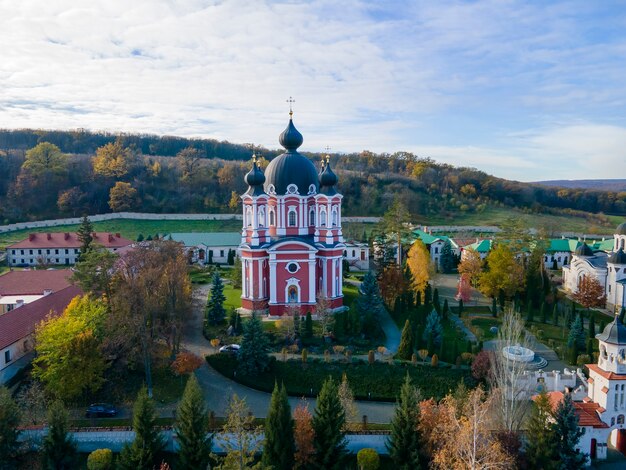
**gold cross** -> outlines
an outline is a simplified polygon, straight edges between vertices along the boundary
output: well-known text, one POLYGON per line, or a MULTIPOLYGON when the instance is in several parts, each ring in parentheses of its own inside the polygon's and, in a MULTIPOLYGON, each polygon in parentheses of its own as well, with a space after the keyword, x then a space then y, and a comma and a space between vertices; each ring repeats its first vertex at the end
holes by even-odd
POLYGON ((285 101, 288 103, 289 103, 289 109, 290 107, 289 115, 291 116, 293 115, 292 104, 295 103, 295 100, 290 96, 288 100, 285 101))

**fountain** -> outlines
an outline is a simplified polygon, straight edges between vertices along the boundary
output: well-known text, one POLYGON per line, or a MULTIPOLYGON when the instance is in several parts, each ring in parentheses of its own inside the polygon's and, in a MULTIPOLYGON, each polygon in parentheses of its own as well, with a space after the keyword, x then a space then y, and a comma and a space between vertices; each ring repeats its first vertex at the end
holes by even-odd
POLYGON ((543 358, 535 355, 534 351, 525 347, 518 345, 504 347, 502 350, 502 355, 510 361, 523 364, 526 369, 539 369, 544 367, 547 365, 547 361, 543 358))

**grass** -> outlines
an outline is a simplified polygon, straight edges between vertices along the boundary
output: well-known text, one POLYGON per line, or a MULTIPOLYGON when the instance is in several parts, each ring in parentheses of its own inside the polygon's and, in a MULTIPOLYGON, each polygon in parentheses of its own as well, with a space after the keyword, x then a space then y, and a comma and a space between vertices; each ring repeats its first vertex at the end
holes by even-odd
POLYGON ((232 309, 241 307, 241 298, 242 292, 241 288, 235 288, 232 284, 228 284, 224 286, 224 293, 225 299, 224 306, 227 313, 232 309))
POLYGON ((490 331, 490 328, 495 326, 499 328, 501 322, 498 318, 488 317, 473 317, 469 316, 471 317, 464 318, 464 320, 472 332, 481 340, 486 341, 491 340, 496 338, 497 334, 490 331))
POLYGON ((434 368, 430 366, 414 365, 405 363, 395 364, 379 363, 369 364, 361 362, 348 363, 311 361, 305 364, 300 361, 283 361, 272 360, 268 370, 253 377, 235 373, 237 366, 237 358, 228 355, 218 354, 206 357, 209 364, 222 374, 252 388, 268 392, 272 391, 275 383, 284 383, 289 394, 293 396, 316 396, 327 377, 332 376, 334 380, 339 381, 345 371, 355 397, 364 400, 395 401, 407 373, 411 376, 413 382, 421 391, 423 397, 440 399, 456 387, 461 380, 469 386, 474 384, 468 370, 445 368, 434 368))

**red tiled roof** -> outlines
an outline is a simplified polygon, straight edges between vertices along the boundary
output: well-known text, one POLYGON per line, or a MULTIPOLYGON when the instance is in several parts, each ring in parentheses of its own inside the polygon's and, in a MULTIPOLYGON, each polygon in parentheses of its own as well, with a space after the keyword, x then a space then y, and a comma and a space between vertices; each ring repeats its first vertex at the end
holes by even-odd
POLYGON ((70 286, 40 299, 36 301, 10 311, 4 315, 0 315, 0 350, 28 336, 34 332, 36 325, 49 315, 57 316, 61 314, 73 298, 83 293, 79 287, 75 286, 70 286))
MULTIPOLYGON (((573 403, 579 422, 579 426, 590 426, 596 428, 608 428, 608 425, 601 420, 598 414, 604 411, 606 411, 596 403, 591 401, 590 402, 582 401, 575 401, 573 403)), ((554 412, 564 396, 564 392, 554 391, 552 392, 548 392, 548 396, 550 400, 551 407, 554 412)), ((539 395, 536 395, 532 397, 534 399, 539 395)))
MULTIPOLYGON (((83 245, 78 238, 77 233, 31 233, 28 238, 7 247, 7 249, 12 249, 53 248, 79 248, 83 245)), ((132 241, 124 238, 117 234, 102 232, 96 232, 92 234, 93 239, 93 243, 109 248, 117 248, 129 245, 133 243, 132 241)))
POLYGON ((15 295, 38 295, 43 294, 44 290, 49 289, 53 292, 55 292, 70 286, 69 278, 72 274, 72 271, 68 269, 60 269, 58 270, 34 270, 12 271, 0 276, 0 296, 15 295))
POLYGON ((610 380, 626 380, 626 375, 618 374, 611 372, 604 371, 600 367, 595 364, 585 364, 585 366, 589 368, 589 370, 599 374, 603 377, 610 380))

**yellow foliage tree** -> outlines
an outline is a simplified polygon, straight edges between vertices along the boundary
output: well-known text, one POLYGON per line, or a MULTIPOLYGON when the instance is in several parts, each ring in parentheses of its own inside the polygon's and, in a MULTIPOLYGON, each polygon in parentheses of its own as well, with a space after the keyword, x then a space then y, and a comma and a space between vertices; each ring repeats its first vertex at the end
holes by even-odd
POLYGON ((460 275, 466 274, 468 282, 473 286, 476 286, 484 265, 483 261, 480 257, 480 255, 474 248, 469 248, 464 251, 462 259, 458 266, 458 271, 460 275))
POLYGON ((522 290, 524 286, 524 267, 519 263, 510 247, 503 243, 499 243, 491 251, 486 259, 487 269, 480 275, 479 282, 479 289, 486 297, 496 298, 499 294, 501 290, 506 298, 510 298, 518 291, 522 290))
POLYGON ((47 142, 42 142, 26 152, 25 160, 21 169, 29 171, 32 176, 36 178, 43 176, 56 175, 62 174, 67 171, 68 161, 67 156, 61 152, 59 148, 55 145, 47 142))
POLYGON ((113 142, 100 147, 96 151, 96 156, 92 159, 94 173, 97 175, 110 178, 121 178, 127 175, 130 169, 132 158, 132 153, 130 149, 124 147, 120 141, 113 142))
POLYGON ((78 296, 72 300, 61 316, 45 320, 36 328, 35 337, 37 356, 33 362, 33 375, 42 381, 52 394, 63 400, 70 400, 78 397, 86 390, 97 391, 104 381, 103 374, 108 365, 100 349, 103 325, 106 313, 106 306, 103 301, 84 296, 78 296))
POLYGON ((137 204, 137 190, 132 187, 130 183, 122 182, 117 181, 110 191, 109 205, 112 211, 119 212, 132 209, 137 204))
POLYGON ((412 276, 412 288, 416 291, 423 293, 431 276, 432 267, 429 253, 424 243, 420 240, 416 240, 408 251, 407 264, 412 276))

